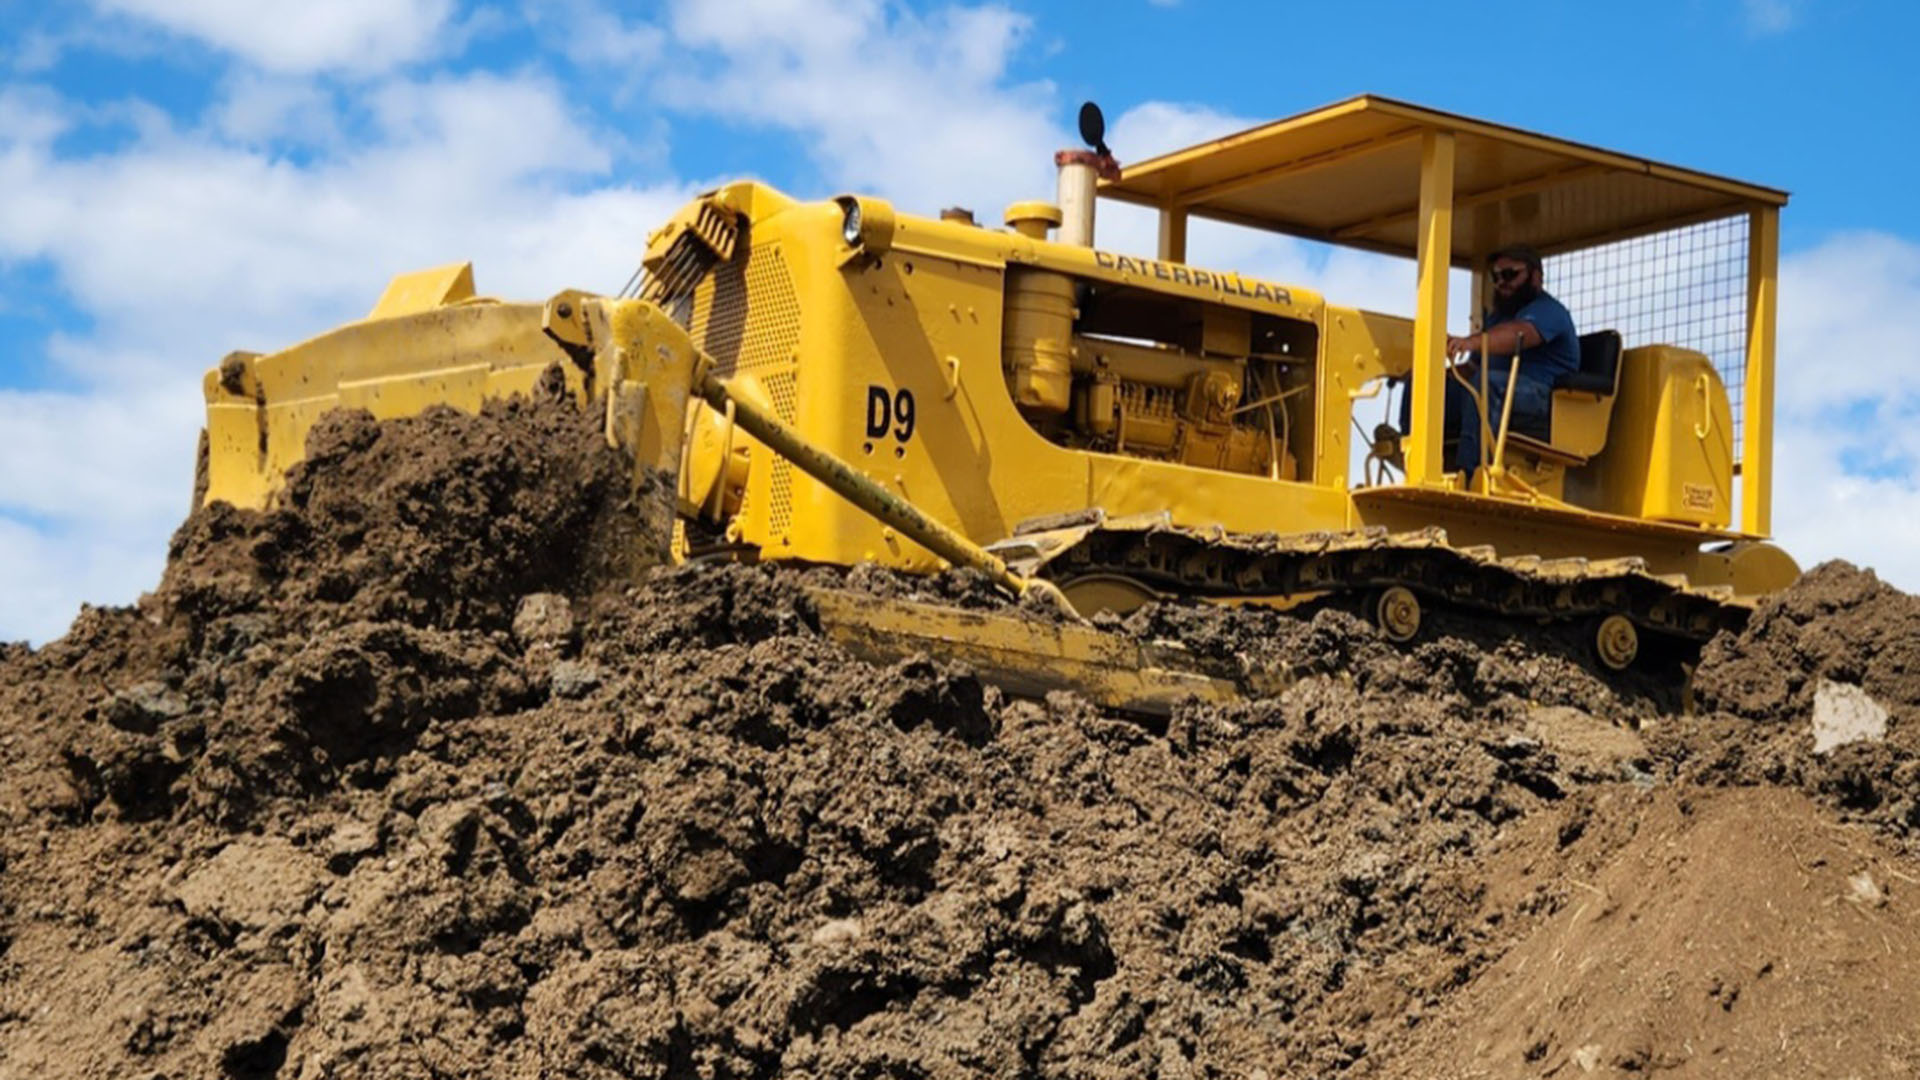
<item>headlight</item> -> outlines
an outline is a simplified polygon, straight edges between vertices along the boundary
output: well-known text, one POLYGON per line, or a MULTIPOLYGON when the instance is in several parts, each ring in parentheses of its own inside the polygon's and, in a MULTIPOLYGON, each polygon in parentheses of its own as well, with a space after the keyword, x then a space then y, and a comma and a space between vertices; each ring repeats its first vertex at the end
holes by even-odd
POLYGON ((893 238, 895 220, 892 206, 884 200, 864 196, 844 195, 834 200, 842 211, 841 236, 847 247, 873 255, 880 255, 890 249, 893 238))
POLYGON ((863 215, 859 200, 850 197, 841 199, 843 211, 842 235, 845 243, 850 246, 858 246, 861 242, 861 234, 863 215))

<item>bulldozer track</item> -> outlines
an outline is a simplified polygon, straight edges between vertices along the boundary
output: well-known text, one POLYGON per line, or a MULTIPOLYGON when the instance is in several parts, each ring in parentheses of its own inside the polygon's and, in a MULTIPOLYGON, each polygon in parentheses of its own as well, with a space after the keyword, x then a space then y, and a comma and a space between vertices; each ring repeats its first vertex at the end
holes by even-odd
POLYGON ((1745 625, 1751 604, 1727 586, 1695 586, 1683 575, 1650 573, 1645 560, 1635 557, 1602 559, 1501 556, 1490 546, 1454 546, 1440 527, 1393 534, 1382 528, 1300 534, 1240 534, 1172 525, 1162 514, 1112 519, 1097 515, 1031 523, 992 549, 1017 572, 1063 582, 1091 575, 1115 575, 1173 594, 1219 598, 1277 597, 1319 593, 1360 593, 1401 586, 1435 602, 1519 618, 1571 620, 1619 614, 1646 630, 1698 643, 1745 625))

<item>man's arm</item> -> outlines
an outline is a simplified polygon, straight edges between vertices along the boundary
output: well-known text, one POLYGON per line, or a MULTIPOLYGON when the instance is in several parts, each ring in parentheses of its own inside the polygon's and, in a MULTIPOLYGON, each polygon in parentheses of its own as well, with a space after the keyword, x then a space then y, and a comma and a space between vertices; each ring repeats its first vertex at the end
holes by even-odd
POLYGON ((1484 335, 1489 353, 1496 355, 1509 355, 1539 345, 1544 338, 1532 322, 1516 319, 1491 328, 1483 335, 1479 334, 1447 338, 1447 353, 1450 358, 1456 358, 1479 349, 1484 335))

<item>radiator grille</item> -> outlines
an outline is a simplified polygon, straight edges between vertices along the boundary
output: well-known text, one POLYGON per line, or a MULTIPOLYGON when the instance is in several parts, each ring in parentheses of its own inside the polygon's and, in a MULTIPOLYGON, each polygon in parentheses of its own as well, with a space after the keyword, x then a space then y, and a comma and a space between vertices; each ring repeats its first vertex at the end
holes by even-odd
MULTIPOLYGON (((793 465, 785 458, 774 456, 770 468, 769 536, 776 537, 784 536, 790 527, 792 516, 793 465)), ((797 410, 797 374, 790 370, 768 376, 763 380, 773 400, 776 412, 782 419, 792 422, 797 410)))
MULTIPOLYGON (((770 393, 777 417, 791 425, 797 418, 797 349, 800 338, 800 307, 789 269, 778 246, 746 244, 741 256, 719 266, 694 293, 687 315, 687 327, 696 344, 715 360, 717 375, 753 374, 770 393)), ((793 469, 790 463, 775 455, 769 465, 768 537, 782 537, 791 526, 793 469)), ((752 508, 743 502, 743 516, 752 508)))
MULTIPOLYGON (((747 256, 719 266, 695 293, 687 326, 696 343, 717 362, 716 374, 727 376, 747 371, 759 375, 794 367, 800 332, 800 309, 789 271, 778 246, 749 247, 747 256)), ((791 423, 791 414, 781 415, 791 423)))

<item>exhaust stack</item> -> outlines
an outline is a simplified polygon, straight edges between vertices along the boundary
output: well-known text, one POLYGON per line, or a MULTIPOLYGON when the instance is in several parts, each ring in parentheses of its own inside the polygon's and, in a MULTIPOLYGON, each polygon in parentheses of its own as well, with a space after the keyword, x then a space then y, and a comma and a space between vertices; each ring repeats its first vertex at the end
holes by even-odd
POLYGON ((1100 159, 1099 154, 1089 150, 1061 150, 1054 156, 1058 171, 1058 191, 1056 203, 1062 215, 1062 221, 1057 234, 1058 243, 1090 248, 1093 244, 1096 202, 1096 189, 1100 159))
POLYGON ((1062 221, 1056 238, 1058 243, 1087 247, 1093 246, 1097 181, 1102 178, 1119 179, 1119 165, 1104 142, 1105 123, 1103 114, 1096 104, 1087 101, 1080 109, 1078 123, 1080 134, 1089 149, 1069 149, 1056 152, 1055 161, 1058 172, 1058 190, 1056 204, 1061 211, 1062 221))

